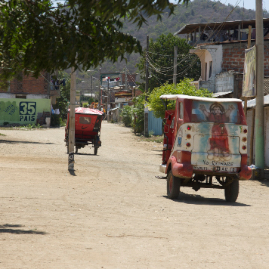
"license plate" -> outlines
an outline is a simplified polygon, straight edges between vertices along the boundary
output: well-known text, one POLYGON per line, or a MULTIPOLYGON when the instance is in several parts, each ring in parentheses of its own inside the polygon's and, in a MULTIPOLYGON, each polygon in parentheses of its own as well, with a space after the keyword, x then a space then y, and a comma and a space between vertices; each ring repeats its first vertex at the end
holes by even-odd
POLYGON ((230 167, 218 166, 193 166, 194 171, 195 170, 203 171, 207 171, 224 172, 237 172, 238 168, 234 167, 230 167))

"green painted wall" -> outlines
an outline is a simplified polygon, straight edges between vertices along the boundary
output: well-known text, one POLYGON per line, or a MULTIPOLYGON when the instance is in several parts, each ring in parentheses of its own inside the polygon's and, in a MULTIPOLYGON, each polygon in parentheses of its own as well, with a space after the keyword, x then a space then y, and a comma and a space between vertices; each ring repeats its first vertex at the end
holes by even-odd
POLYGON ((38 113, 49 112, 51 111, 51 99, 29 99, 9 98, 11 99, 4 98, 0 98, 0 125, 4 125, 4 123, 9 124, 13 124, 13 123, 22 125, 35 124, 38 116, 38 113))

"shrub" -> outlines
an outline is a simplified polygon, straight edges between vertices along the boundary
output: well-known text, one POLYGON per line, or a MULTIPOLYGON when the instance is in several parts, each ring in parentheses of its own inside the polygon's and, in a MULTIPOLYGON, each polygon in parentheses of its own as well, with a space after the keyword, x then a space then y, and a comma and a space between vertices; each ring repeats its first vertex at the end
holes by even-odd
POLYGON ((121 115, 122 119, 123 122, 126 127, 131 127, 132 125, 132 107, 127 105, 123 107, 121 115))
MULTIPOLYGON (((159 87, 154 89, 149 96, 149 103, 150 107, 153 111, 155 117, 160 118, 158 117, 164 118, 165 111, 164 100, 159 98, 161 95, 168 94, 182 94, 186 95, 195 96, 212 97, 212 93, 210 92, 206 89, 200 88, 202 89, 197 90, 195 86, 191 84, 192 80, 184 78, 180 83, 178 83, 175 88, 174 84, 170 84, 166 83, 159 87)), ((175 107, 175 101, 168 101, 167 104, 167 109, 174 109, 175 107)))
POLYGON ((61 120, 60 115, 56 114, 52 114, 51 117, 51 126, 53 127, 57 127, 61 126, 61 120))

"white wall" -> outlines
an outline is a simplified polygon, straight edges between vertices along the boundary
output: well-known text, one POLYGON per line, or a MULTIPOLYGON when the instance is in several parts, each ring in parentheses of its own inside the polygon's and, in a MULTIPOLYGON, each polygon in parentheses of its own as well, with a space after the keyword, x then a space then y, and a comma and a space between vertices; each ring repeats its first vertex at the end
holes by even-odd
MULTIPOLYGON (((47 95, 41 94, 43 95, 39 94, 40 95, 34 94, 26 94, 26 99, 49 99, 49 96, 47 95)), ((16 95, 18 94, 10 93, 0 93, 0 98, 16 98, 16 95)), ((19 93, 18 95, 20 95, 19 93)), ((22 95, 24 95, 23 93, 22 95)))

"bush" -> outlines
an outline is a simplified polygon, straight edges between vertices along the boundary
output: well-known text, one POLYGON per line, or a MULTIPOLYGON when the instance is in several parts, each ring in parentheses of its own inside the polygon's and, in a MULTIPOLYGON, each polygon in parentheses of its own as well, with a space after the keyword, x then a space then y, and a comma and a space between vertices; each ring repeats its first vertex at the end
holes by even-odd
POLYGON ((127 105, 123 107, 121 115, 122 119, 123 122, 126 127, 131 127, 132 125, 132 107, 127 105))
POLYGON ((135 98, 134 99, 134 109, 133 107, 134 120, 133 125, 134 133, 143 133, 144 129, 144 110, 145 98, 145 94, 143 94, 135 98))
MULTIPOLYGON (((200 88, 202 89, 197 90, 195 86, 189 83, 193 80, 188 79, 184 78, 180 83, 178 83, 175 88, 174 84, 169 84, 167 83, 159 87, 154 89, 151 93, 148 98, 150 107, 153 111, 155 117, 160 118, 158 117, 164 118, 165 112, 164 100, 159 98, 161 95, 168 94, 182 94, 186 95, 193 96, 212 97, 212 93, 210 92, 206 89, 200 88)), ((168 110, 176 108, 175 107, 175 101, 168 101, 167 104, 167 108, 168 110)))
POLYGON ((52 114, 51 117, 51 126, 53 127, 57 127, 61 126, 61 120, 62 120, 60 116, 61 115, 56 114, 52 114))

